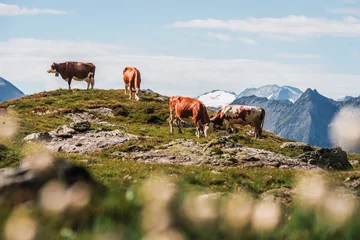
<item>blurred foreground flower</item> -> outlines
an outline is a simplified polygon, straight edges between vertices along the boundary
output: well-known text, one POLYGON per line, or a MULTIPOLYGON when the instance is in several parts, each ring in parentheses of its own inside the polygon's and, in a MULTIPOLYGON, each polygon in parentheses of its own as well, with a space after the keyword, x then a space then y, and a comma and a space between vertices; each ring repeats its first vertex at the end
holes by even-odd
POLYGON ((27 207, 21 206, 19 206, 13 210, 5 225, 4 230, 4 235, 6 240, 30 240, 35 239, 36 234, 37 230, 37 223, 30 215, 29 210, 25 208, 27 207))
POLYGON ((43 145, 39 143, 27 143, 24 147, 22 151, 24 155, 24 157, 23 161, 25 164, 29 164, 33 170, 41 171, 48 168, 49 167, 53 164, 54 158, 52 153, 43 145))
POLYGON ((352 196, 342 193, 332 193, 325 197, 324 208, 327 219, 328 219, 333 223, 338 226, 340 226, 344 225, 347 220, 353 215, 356 205, 356 201, 354 196, 352 196))
POLYGON ((316 175, 309 175, 301 178, 298 182, 296 187, 298 195, 298 201, 299 199, 301 204, 310 206, 314 206, 322 202, 323 197, 326 193, 326 185, 324 179, 319 175, 314 174, 316 175))
POLYGON ((152 232, 145 235, 142 239, 145 240, 183 240, 185 239, 181 233, 173 229, 167 229, 167 230, 159 232, 152 232))
POLYGON ((142 223, 143 228, 150 234, 154 234, 165 231, 170 228, 171 222, 171 217, 169 212, 168 207, 169 202, 176 192, 176 185, 170 182, 166 177, 162 177, 158 178, 151 177, 145 181, 141 187, 140 192, 144 201, 144 205, 142 223))
POLYGON ((360 109, 351 107, 346 107, 341 109, 337 115, 333 119, 330 125, 329 132, 330 138, 333 144, 342 148, 347 151, 351 151, 360 150, 360 109))
POLYGON ((75 182, 72 186, 68 188, 62 183, 58 181, 51 181, 42 188, 40 192, 40 204, 44 210, 55 214, 60 213, 67 208, 78 209, 85 207, 89 203, 90 199, 90 189, 88 185, 84 183, 80 182, 75 182))
POLYGON ((223 212, 224 218, 227 222, 232 228, 237 229, 244 227, 249 221, 252 209, 252 201, 250 197, 246 193, 242 193, 242 194, 231 195, 223 207, 223 212))
POLYGON ((18 122, 17 118, 13 112, 9 111, 8 110, 8 114, 4 115, 0 115, 0 141, 5 141, 12 138, 17 132, 18 130, 18 122))
POLYGON ((186 217, 190 219, 193 224, 197 225, 210 224, 217 219, 218 215, 217 206, 218 195, 214 194, 210 194, 198 195, 194 193, 189 193, 185 198, 183 204, 183 211, 186 217))
POLYGON ((254 229, 255 230, 259 232, 267 232, 272 230, 277 226, 280 221, 280 216, 281 214, 280 207, 277 203, 270 201, 262 201, 258 203, 254 206, 254 210, 252 216, 252 225, 254 229))

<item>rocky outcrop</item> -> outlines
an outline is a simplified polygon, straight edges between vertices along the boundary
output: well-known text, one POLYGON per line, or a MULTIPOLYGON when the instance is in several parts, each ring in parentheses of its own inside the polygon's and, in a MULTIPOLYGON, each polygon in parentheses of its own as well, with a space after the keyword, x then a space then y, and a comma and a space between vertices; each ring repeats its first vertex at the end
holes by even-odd
POLYGON ((161 146, 156 150, 152 150, 144 152, 134 152, 130 153, 118 152, 112 153, 120 158, 127 159, 133 159, 140 162, 169 163, 188 165, 206 165, 224 167, 230 167, 235 166, 244 168, 259 167, 270 167, 282 169, 319 169, 317 166, 306 163, 294 158, 287 157, 283 155, 259 149, 245 147, 230 141, 225 138, 220 139, 216 139, 206 144, 199 143, 184 139, 178 139, 161 146))
POLYGON ((305 153, 300 156, 299 159, 300 160, 309 164, 317 166, 324 169, 333 170, 349 170, 353 169, 352 165, 349 162, 347 157, 347 153, 340 148, 339 147, 337 148, 322 148, 318 150, 310 152, 305 153))
POLYGON ((46 147, 52 151, 57 152, 63 151, 69 153, 84 153, 97 152, 102 150, 111 146, 118 145, 130 140, 136 140, 139 138, 132 134, 127 133, 119 129, 111 131, 95 131, 97 130, 88 131, 90 123, 86 121, 74 122, 76 123, 71 124, 71 128, 66 125, 61 126, 54 131, 46 132, 34 133, 29 135, 24 138, 25 141, 39 141, 43 143, 46 147))

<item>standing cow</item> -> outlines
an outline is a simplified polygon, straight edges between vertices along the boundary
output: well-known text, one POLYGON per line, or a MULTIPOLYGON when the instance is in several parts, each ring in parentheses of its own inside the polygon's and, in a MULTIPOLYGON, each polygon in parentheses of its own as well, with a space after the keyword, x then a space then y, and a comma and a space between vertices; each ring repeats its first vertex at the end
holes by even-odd
POLYGON ((173 134, 173 124, 174 120, 176 120, 179 132, 182 133, 181 126, 180 127, 181 118, 185 118, 192 117, 193 122, 196 127, 196 135, 199 139, 200 135, 200 129, 203 129, 205 137, 208 137, 212 131, 213 125, 210 121, 205 105, 200 101, 193 98, 180 96, 172 96, 169 102, 170 118, 169 122, 170 128, 170 133, 173 134))
POLYGON ((134 67, 125 67, 123 71, 123 78, 125 86, 125 94, 127 94, 127 90, 129 89, 129 99, 132 99, 132 94, 135 93, 135 98, 138 102, 140 100, 141 94, 140 86, 141 82, 141 75, 138 69, 134 67))
POLYGON ((224 124, 227 131, 230 127, 230 130, 234 132, 235 129, 233 124, 248 125, 255 127, 255 139, 261 137, 265 116, 265 111, 263 108, 255 106, 233 105, 227 105, 222 107, 210 121, 215 125, 223 126, 224 124))
POLYGON ((87 88, 88 90, 91 84, 91 89, 93 89, 94 85, 95 70, 95 66, 93 63, 81 62, 72 62, 68 61, 68 62, 57 63, 53 63, 50 68, 47 72, 50 73, 55 73, 56 78, 60 74, 63 79, 68 82, 68 89, 71 90, 71 83, 72 79, 79 81, 86 81, 87 83, 87 88))

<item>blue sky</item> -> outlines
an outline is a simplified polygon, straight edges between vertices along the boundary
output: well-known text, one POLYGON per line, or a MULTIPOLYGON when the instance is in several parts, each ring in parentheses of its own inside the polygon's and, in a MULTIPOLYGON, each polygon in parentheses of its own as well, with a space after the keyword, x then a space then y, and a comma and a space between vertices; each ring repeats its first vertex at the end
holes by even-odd
MULTIPOLYGON (((360 0, 344 0, 288 1, 282 0, 262 1, 258 0, 216 1, 167 1, 163 0, 145 1, 48 1, 44 0, 30 1, 0 1, 0 75, 12 82, 27 94, 67 86, 64 81, 46 73, 51 63, 70 60, 91 61, 95 63, 98 72, 95 86, 101 88, 123 88, 121 76, 123 68, 127 65, 136 65, 143 74, 143 88, 150 88, 161 93, 169 95, 180 94, 192 96, 217 88, 234 91, 238 93, 248 87, 257 87, 267 84, 292 85, 304 91, 310 87, 329 97, 337 98, 347 95, 359 96, 360 92, 360 0)), ((86 83, 75 83, 75 87, 84 88, 86 83)))

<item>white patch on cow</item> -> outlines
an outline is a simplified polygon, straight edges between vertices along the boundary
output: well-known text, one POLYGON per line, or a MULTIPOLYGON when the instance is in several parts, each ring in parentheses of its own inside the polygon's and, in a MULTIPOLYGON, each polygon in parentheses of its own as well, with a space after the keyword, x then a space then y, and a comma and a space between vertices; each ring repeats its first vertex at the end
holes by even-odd
POLYGON ((63 80, 68 82, 69 80, 69 78, 66 78, 63 80))

